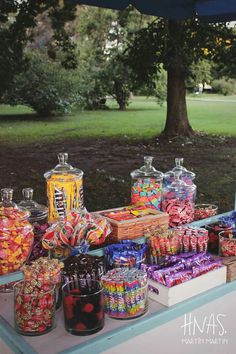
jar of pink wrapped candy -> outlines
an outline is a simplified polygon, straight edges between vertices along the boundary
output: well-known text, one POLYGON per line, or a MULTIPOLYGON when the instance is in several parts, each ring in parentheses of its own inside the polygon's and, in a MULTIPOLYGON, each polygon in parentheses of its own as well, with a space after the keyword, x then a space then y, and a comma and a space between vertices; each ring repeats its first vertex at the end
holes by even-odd
POLYGON ((144 156, 144 165, 139 169, 135 170, 131 172, 132 183, 131 194, 131 204, 143 203, 148 206, 160 210, 161 206, 161 198, 163 177, 163 173, 155 169, 152 165, 153 157, 151 156, 144 156))
POLYGON ((181 178, 181 171, 175 171, 174 176, 174 181, 169 185, 163 188, 162 197, 162 210, 169 214, 169 227, 176 227, 188 223, 192 222, 194 219, 194 206, 196 195, 196 185, 193 184, 191 185, 186 184, 181 178))

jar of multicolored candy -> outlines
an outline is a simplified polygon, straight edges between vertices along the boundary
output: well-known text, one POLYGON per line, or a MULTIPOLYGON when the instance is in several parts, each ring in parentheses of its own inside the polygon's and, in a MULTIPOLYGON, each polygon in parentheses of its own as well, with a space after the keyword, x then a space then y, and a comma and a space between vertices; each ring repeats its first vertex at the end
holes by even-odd
POLYGON ((174 180, 175 171, 180 171, 181 173, 181 178, 185 183, 189 185, 193 184, 193 181, 196 175, 192 172, 183 167, 183 163, 184 159, 182 158, 175 158, 175 162, 176 166, 171 170, 165 173, 164 176, 163 185, 166 186, 171 184, 174 180))
POLYGON ((147 275, 145 271, 139 269, 133 268, 114 268, 116 269, 109 270, 102 278, 103 289, 105 305, 105 311, 107 315, 113 318, 120 319, 130 319, 138 317, 142 315, 147 311, 148 305, 148 292, 147 275))
POLYGON ((131 192, 131 204, 143 203, 150 207, 153 207, 160 211, 161 205, 162 183, 163 181, 163 173, 155 169, 152 165, 153 157, 151 156, 144 156, 144 165, 139 169, 135 170, 131 172, 132 183, 131 192))
POLYGON ((20 207, 23 207, 30 211, 30 216, 29 220, 34 228, 34 242, 32 252, 30 256, 30 262, 40 257, 47 255, 47 251, 42 247, 41 241, 44 233, 49 226, 47 222, 48 210, 46 206, 39 204, 33 200, 33 192, 34 192, 32 188, 24 188, 22 191, 23 196, 23 200, 19 204, 20 207))
POLYGON ((49 210, 48 219, 49 223, 52 223, 65 217, 67 212, 73 209, 77 210, 83 208, 83 171, 77 168, 72 167, 71 165, 67 163, 68 157, 68 153, 59 153, 58 156, 59 164, 53 169, 49 171, 44 174, 47 184, 47 190, 48 206, 49 210))
POLYGON ((31 213, 26 209, 19 207, 12 201, 13 193, 13 189, 3 188, 1 192, 2 203, 0 203, 0 276, 18 270, 27 260, 30 254, 32 248, 34 237, 33 228, 28 219, 31 213))
POLYGON ((48 285, 47 287, 41 288, 37 286, 32 286, 32 282, 22 281, 15 284, 14 289, 14 306, 15 328, 17 332, 23 335, 32 336, 42 335, 52 330, 55 326, 55 311, 56 307, 55 294, 55 286, 48 285))
POLYGON ((194 219, 194 206, 196 195, 196 185, 193 184, 191 185, 186 184, 185 182, 181 180, 181 171, 175 171, 174 176, 174 181, 169 185, 163 188, 162 199, 162 210, 169 214, 169 227, 176 227, 188 223, 192 222, 194 219))

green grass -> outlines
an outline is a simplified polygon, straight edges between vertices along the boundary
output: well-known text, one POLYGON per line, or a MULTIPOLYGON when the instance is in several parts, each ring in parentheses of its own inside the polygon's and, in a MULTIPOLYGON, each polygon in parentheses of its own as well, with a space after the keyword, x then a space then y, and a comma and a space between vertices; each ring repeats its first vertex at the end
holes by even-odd
MULTIPOLYGON (((156 104, 155 100, 151 98, 138 97, 133 99, 127 111, 125 112, 118 111, 115 102, 110 100, 110 110, 102 111, 80 111, 78 110, 69 116, 50 119, 39 119, 29 108, 21 106, 12 107, 5 105, 0 105, 0 137, 1 141, 12 143, 26 143, 42 141, 50 141, 63 138, 96 137, 122 137, 127 136, 133 138, 150 138, 157 135, 164 127, 166 111, 166 106, 161 107, 156 104)), ((236 136, 236 96, 228 97, 207 95, 189 97, 188 104, 189 119, 194 129, 203 131, 212 134, 220 134, 236 136), (208 99, 209 97, 213 99, 213 102, 203 101, 204 98, 208 99), (216 100, 228 100, 228 102, 219 102, 216 100)))

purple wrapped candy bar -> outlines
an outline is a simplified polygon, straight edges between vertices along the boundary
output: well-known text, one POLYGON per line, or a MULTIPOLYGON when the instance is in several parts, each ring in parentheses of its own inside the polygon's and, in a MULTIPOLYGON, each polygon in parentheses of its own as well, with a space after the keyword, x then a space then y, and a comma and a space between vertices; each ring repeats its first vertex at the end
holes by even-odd
POLYGON ((180 284, 189 280, 192 279, 192 271, 190 270, 185 270, 180 272, 174 273, 172 273, 168 275, 166 275, 165 279, 166 285, 167 287, 171 287, 180 284))
POLYGON ((193 277, 196 277, 204 274, 215 269, 222 267, 222 264, 220 260, 216 261, 214 261, 207 264, 204 264, 199 266, 193 267, 192 271, 193 277))
POLYGON ((152 279, 160 283, 165 285, 165 277, 170 274, 178 272, 184 270, 184 265, 183 263, 179 263, 175 265, 174 266, 158 270, 154 271, 152 275, 152 279))
POLYGON ((209 263, 210 259, 211 261, 211 256, 207 254, 204 252, 197 254, 184 260, 183 260, 186 269, 190 269, 194 266, 198 266, 203 264, 205 263, 209 263))

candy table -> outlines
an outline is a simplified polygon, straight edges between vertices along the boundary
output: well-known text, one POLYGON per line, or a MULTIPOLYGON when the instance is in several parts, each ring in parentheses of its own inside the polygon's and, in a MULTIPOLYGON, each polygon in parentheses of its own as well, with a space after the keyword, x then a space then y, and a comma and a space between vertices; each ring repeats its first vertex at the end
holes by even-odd
MULTIPOLYGON (((176 354, 199 353, 199 349, 209 353, 219 354, 223 352, 234 353, 236 342, 234 331, 236 312, 235 298, 236 294, 236 281, 220 286, 168 308, 150 299, 148 312, 142 317, 132 320, 117 320, 106 317, 105 326, 102 331, 90 336, 82 337, 73 336, 66 332, 64 328, 62 308, 57 311, 57 327, 51 332, 42 336, 34 337, 24 337, 16 333, 13 327, 13 294, 0 294, 0 354, 16 353, 31 354, 41 353, 46 354, 70 354, 95 354, 99 353, 110 354, 122 353, 137 354, 142 354, 146 351, 150 354, 174 352, 176 354), (194 346, 190 343, 194 340, 198 340, 194 346), (210 342, 209 336, 213 338, 215 342, 210 342)), ((21 279, 22 274, 18 272, 0 278, 0 284, 21 279)), ((216 221, 218 216, 196 222, 194 226, 200 226, 216 221)), ((90 253, 102 255, 102 249, 90 253)), ((144 242, 140 238, 137 242, 144 242)), ((226 213, 220 216, 230 214, 226 213)))

